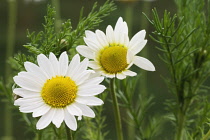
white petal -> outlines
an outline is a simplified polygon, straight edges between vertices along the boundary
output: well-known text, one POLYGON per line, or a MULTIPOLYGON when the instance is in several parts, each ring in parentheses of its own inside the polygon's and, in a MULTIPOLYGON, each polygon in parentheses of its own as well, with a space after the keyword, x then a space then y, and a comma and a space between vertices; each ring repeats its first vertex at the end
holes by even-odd
POLYGON ((128 27, 126 22, 123 22, 123 21, 122 17, 119 17, 119 18, 115 26, 115 27, 114 31, 117 32, 118 32, 128 35, 128 27))
POLYGON ((122 17, 119 17, 116 23, 114 31, 118 31, 118 32, 122 31, 123 25, 123 21, 122 17))
POLYGON ((92 78, 87 80, 85 83, 90 84, 96 85, 101 83, 104 79, 104 77, 94 77, 92 78))
POLYGON ((82 116, 80 116, 79 115, 78 120, 82 120, 82 116))
POLYGON ((47 75, 49 79, 53 76, 54 76, 54 71, 51 63, 47 57, 45 55, 41 54, 39 56, 38 54, 37 60, 41 70, 45 72, 47 75))
POLYGON ((64 112, 63 108, 57 108, 59 109, 55 109, 55 114, 53 118, 52 123, 55 124, 55 125, 58 129, 60 127, 62 122, 63 122, 64 118, 64 112))
POLYGON ((70 105, 66 107, 68 111, 71 115, 81 116, 82 114, 82 113, 81 109, 76 106, 76 103, 74 103, 70 104, 70 105))
POLYGON ((82 73, 87 72, 87 70, 86 72, 89 62, 89 61, 86 57, 79 65, 78 63, 79 66, 77 72, 77 77, 76 75, 72 75, 76 77, 75 78, 79 77, 82 73))
POLYGON ((133 64, 133 59, 132 62, 128 65, 126 69, 129 69, 133 64))
POLYGON ((142 42, 144 40, 146 33, 146 31, 144 30, 142 30, 140 31, 134 35, 130 41, 129 45, 130 49, 134 44, 135 46, 136 42, 142 42))
POLYGON ((76 47, 77 52, 80 52, 78 53, 85 57, 90 59, 94 59, 94 55, 95 56, 93 51, 88 47, 84 45, 80 45, 76 47))
POLYGON ((133 61, 135 54, 134 56, 133 52, 128 49, 126 59, 127 57, 127 64, 129 64, 133 61))
POLYGON ((66 124, 70 129, 75 131, 77 128, 77 123, 75 117, 68 112, 67 109, 64 109, 64 116, 65 114, 64 120, 66 124))
POLYGON ((36 92, 40 92, 41 91, 41 87, 40 84, 34 81, 32 80, 34 79, 29 79, 25 77, 20 76, 17 76, 13 77, 13 78, 16 84, 25 89, 28 90, 36 92))
POLYGON ((98 50, 100 47, 101 46, 99 42, 95 33, 91 31, 85 31, 86 37, 84 37, 84 40, 85 42, 88 46, 89 47, 93 50, 98 50))
POLYGON ((20 106, 19 110, 21 111, 19 112, 27 113, 34 112, 34 110, 35 110, 44 104, 43 102, 38 102, 40 103, 34 103, 36 104, 33 103, 27 106, 20 106))
POLYGON ((96 39, 96 37, 95 33, 89 30, 86 30, 85 33, 86 37, 92 39, 96 39))
MULTIPOLYGON (((36 64, 26 61, 25 63, 24 61, 24 66, 26 70, 26 71, 30 72, 42 71, 40 69, 36 64)), ((43 72, 39 72, 41 73, 43 72)))
POLYGON ((97 39, 100 44, 100 45, 104 47, 104 46, 108 46, 109 44, 107 40, 107 38, 105 34, 103 34, 105 33, 99 30, 96 30, 96 35, 97 39))
POLYGON ((78 91, 78 95, 83 96, 90 96, 97 95, 103 92, 106 88, 105 86, 101 85, 95 85, 91 86, 87 85, 89 86, 79 86, 78 91))
POLYGON ((135 57, 133 61, 134 64, 141 68, 145 70, 151 71, 155 71, 155 68, 153 64, 147 59, 142 57, 136 56, 135 57))
POLYGON ((38 130, 43 129, 49 125, 53 118, 55 113, 55 109, 50 109, 49 112, 42 116, 39 120, 36 125, 36 127, 38 130))
POLYGON ((50 61, 52 65, 54 71, 54 75, 58 75, 60 72, 59 66, 59 62, 55 55, 52 53, 50 53, 49 58, 50 61))
POLYGON ((79 68, 80 61, 80 57, 77 53, 72 59, 69 65, 68 70, 66 75, 72 77, 73 76, 76 71, 77 73, 78 66, 79 68))
POLYGON ((32 72, 33 73, 38 77, 45 79, 47 79, 47 74, 43 71, 40 69, 41 68, 36 65, 30 62, 25 62, 24 64, 25 68, 28 72, 32 72))
POLYGON ((115 43, 118 44, 123 44, 123 42, 120 42, 122 37, 123 37, 122 32, 119 31, 115 31, 114 34, 115 38, 114 36, 115 40, 115 43))
POLYGON ((18 75, 19 76, 24 77, 30 79, 31 79, 35 82, 39 84, 39 86, 43 86, 43 85, 46 81, 48 79, 46 79, 42 77, 43 78, 37 77, 38 76, 30 72, 26 72, 22 71, 23 72, 19 72, 18 75))
POLYGON ((89 79, 96 78, 96 77, 100 77, 101 75, 101 73, 97 70, 93 71, 90 73, 89 79))
POLYGON ((122 73, 117 73, 116 76, 118 79, 125 79, 126 77, 126 75, 122 73))
POLYGON ((124 34, 124 46, 126 46, 126 48, 129 44, 129 39, 128 35, 124 34))
POLYGON ((39 92, 35 92, 23 89, 24 88, 16 88, 13 90, 13 94, 14 92, 15 94, 20 96, 23 97, 40 97, 40 93, 39 92))
POLYGON ((119 37, 119 43, 121 44, 125 44, 125 36, 128 36, 126 34, 122 33, 121 34, 119 37))
POLYGON ((87 70, 88 65, 89 63, 89 61, 86 57, 80 64, 79 71, 77 72, 81 73, 87 70))
POLYGON ((98 40, 91 40, 87 38, 84 37, 83 39, 87 45, 91 50, 95 52, 98 51, 99 51, 102 46, 99 44, 98 40))
POLYGON ((135 42, 137 43, 132 46, 131 47, 130 49, 133 53, 135 55, 141 51, 143 49, 147 42, 147 40, 144 40, 140 42, 135 42))
POLYGON ((102 105, 103 103, 104 102, 100 99, 96 97, 92 97, 91 95, 91 97, 87 97, 86 95, 86 97, 82 96, 76 96, 78 97, 74 100, 77 101, 79 103, 87 105, 96 106, 94 105, 98 106, 96 105, 102 105))
POLYGON ((138 74, 134 72, 129 70, 128 70, 121 72, 125 75, 132 76, 136 76, 138 74))
POLYGON ((95 114, 91 108, 85 105, 81 104, 78 103, 77 106, 78 107, 82 110, 83 115, 89 117, 94 118, 95 116, 95 114))
POLYGON ((102 75, 109 78, 114 78, 115 76, 115 74, 111 74, 106 72, 102 69, 101 69, 99 70, 98 70, 101 74, 102 75))
POLYGON ((42 102, 42 98, 40 97, 34 97, 32 98, 20 98, 16 100, 15 99, 14 105, 19 106, 27 106, 32 104, 33 103, 34 104, 42 102))
POLYGON ((110 44, 114 43, 115 42, 114 33, 112 26, 108 25, 108 27, 106 29, 106 34, 107 40, 109 43, 110 44))
POLYGON ((33 112, 32 116, 34 117, 38 117, 46 114, 51 108, 51 107, 47 105, 44 103, 44 104, 35 110, 33 112))
MULTIPOLYGON (((86 81, 89 77, 90 76, 90 72, 88 71, 86 71, 82 73, 75 79, 73 80, 75 81, 77 85, 79 85, 86 81)), ((73 79, 73 78, 72 77, 72 79, 73 79)))
POLYGON ((122 25, 123 27, 123 34, 124 32, 127 36, 128 34, 128 27, 126 22, 124 21, 122 25))
POLYGON ((98 63, 94 61, 90 61, 89 63, 89 67, 93 69, 98 69, 102 67, 98 64, 98 63))
POLYGON ((68 56, 66 52, 63 52, 60 57, 59 59, 60 69, 60 75, 66 75, 68 68, 68 56))

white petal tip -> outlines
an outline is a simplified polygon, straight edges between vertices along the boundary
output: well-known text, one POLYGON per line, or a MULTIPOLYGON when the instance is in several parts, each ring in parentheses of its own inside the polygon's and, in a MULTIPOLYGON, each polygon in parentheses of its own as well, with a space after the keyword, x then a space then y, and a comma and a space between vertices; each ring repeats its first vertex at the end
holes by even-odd
POLYGON ((78 120, 82 120, 82 116, 78 116, 78 120))
POLYGON ((134 64, 143 69, 149 71, 155 71, 155 67, 154 66, 148 59, 142 57, 136 56, 135 55, 134 64))
POLYGON ((36 126, 37 131, 38 130, 40 130, 45 129, 39 126, 36 126))
POLYGON ((55 123, 56 128, 60 128, 61 124, 57 125, 55 123))
POLYGON ((103 100, 100 105, 103 105, 104 104, 103 100))
POLYGON ((152 67, 148 68, 141 68, 148 71, 152 71, 150 72, 155 71, 156 71, 155 68, 156 67, 152 67))
POLYGON ((156 71, 155 66, 154 68, 152 68, 148 71, 156 71))
POLYGON ((76 131, 77 128, 73 129, 72 127, 71 129, 72 131, 76 131))
POLYGON ((144 29, 140 31, 142 31, 142 32, 146 33, 146 30, 144 29))

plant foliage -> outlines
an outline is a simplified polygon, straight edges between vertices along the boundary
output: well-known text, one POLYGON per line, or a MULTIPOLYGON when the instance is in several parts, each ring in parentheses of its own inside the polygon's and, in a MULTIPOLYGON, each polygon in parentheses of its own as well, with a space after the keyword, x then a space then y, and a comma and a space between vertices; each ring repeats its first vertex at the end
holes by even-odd
POLYGON ((208 94, 205 94, 206 89, 204 85, 204 81, 209 77, 210 71, 209 49, 210 43, 209 39, 210 35, 210 31, 209 12, 205 5, 209 5, 210 3, 203 0, 202 1, 192 0, 193 1, 185 0, 177 0, 178 11, 178 15, 172 15, 167 11, 164 12, 163 18, 159 17, 156 9, 152 9, 153 17, 152 21, 146 16, 150 23, 151 23, 155 30, 150 36, 158 45, 157 49, 161 51, 160 59, 165 62, 167 66, 170 73, 170 78, 165 78, 165 80, 171 93, 177 98, 175 100, 171 99, 166 102, 168 109, 173 115, 173 117, 168 117, 173 123, 176 127, 176 131, 175 138, 177 140, 192 139, 197 140, 202 138, 209 128, 207 124, 209 121, 210 114, 206 112, 209 103, 205 99, 209 98, 208 94), (193 130, 197 130, 196 132, 193 130))

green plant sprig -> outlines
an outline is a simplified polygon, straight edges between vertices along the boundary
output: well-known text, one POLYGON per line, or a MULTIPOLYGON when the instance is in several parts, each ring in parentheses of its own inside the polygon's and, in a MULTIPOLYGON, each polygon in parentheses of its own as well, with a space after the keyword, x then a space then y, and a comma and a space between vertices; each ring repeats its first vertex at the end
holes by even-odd
POLYGON ((56 12, 54 8, 49 5, 47 9, 47 15, 43 18, 45 19, 45 23, 43 25, 44 30, 37 33, 35 31, 30 33, 28 29, 27 33, 27 36, 30 42, 23 46, 27 49, 30 54, 30 56, 26 56, 25 54, 20 53, 16 55, 15 59, 11 60, 11 61, 17 65, 19 65, 18 68, 23 68, 25 60, 32 61, 30 62, 36 63, 35 57, 39 54, 43 53, 43 54, 47 55, 51 52, 58 56, 64 51, 71 53, 71 57, 76 53, 75 51, 75 47, 80 43, 82 38, 83 38, 85 31, 86 30, 90 30, 97 26, 104 20, 101 19, 107 16, 111 13, 111 12, 115 10, 116 8, 113 1, 112 1, 107 0, 103 5, 98 8, 97 3, 97 2, 94 4, 92 9, 88 15, 87 17, 83 17, 83 10, 81 10, 80 15, 80 19, 76 28, 77 29, 73 29, 71 23, 70 19, 62 23, 60 30, 58 31, 55 30, 55 16, 56 12), (31 57, 34 58, 34 59, 31 59, 31 57))
MULTIPOLYGON (((196 111, 201 108, 192 104, 198 104, 198 101, 201 99, 199 94, 201 90, 201 86, 210 74, 209 67, 209 52, 208 46, 210 46, 209 42, 207 38, 209 37, 208 33, 209 27, 206 27, 206 21, 204 17, 203 11, 199 14, 197 13, 193 15, 185 10, 182 12, 186 14, 181 15, 181 19, 178 15, 171 16, 169 12, 165 11, 162 19, 159 18, 156 9, 152 10, 154 20, 151 20, 144 14, 149 21, 151 23, 155 30, 150 36, 152 40, 159 44, 158 50, 162 51, 162 55, 160 55, 161 60, 165 62, 167 65, 171 76, 170 80, 166 80, 168 86, 171 92, 175 94, 176 100, 174 101, 168 102, 167 105, 170 109, 170 111, 174 114, 174 118, 171 118, 171 122, 175 120, 176 129, 175 140, 181 140, 188 139, 192 130, 189 130, 192 125, 196 124, 196 120, 200 118, 201 114, 192 114, 196 111), (188 22, 193 19, 190 17, 193 17, 196 22, 188 22), (187 17, 186 12, 188 15, 187 17)), ((202 8, 203 3, 197 7, 202 8)), ((192 3, 196 3, 198 6, 198 3, 194 2, 192 3)), ((180 10, 184 10, 181 7, 180 10)), ((194 8, 193 11, 197 11, 194 8)))

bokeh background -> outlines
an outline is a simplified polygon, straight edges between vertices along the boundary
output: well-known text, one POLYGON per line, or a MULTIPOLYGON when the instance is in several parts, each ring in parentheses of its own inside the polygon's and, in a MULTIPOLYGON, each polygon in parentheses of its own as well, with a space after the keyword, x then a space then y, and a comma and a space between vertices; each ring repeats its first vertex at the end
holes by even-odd
MULTIPOLYGON (((50 0, 0 0, 0 76, 6 82, 12 78, 12 73, 7 63, 8 57, 12 57, 16 52, 26 52, 26 49, 22 46, 29 41, 26 36, 26 30, 35 31, 39 31, 43 29, 42 23, 44 22, 44 17, 46 14, 46 9, 48 4, 59 4, 58 12, 60 16, 61 21, 64 21, 69 18, 75 28, 79 19, 80 9, 84 6, 84 16, 90 12, 93 4, 97 1, 98 5, 102 5, 106 0, 50 0), (13 26, 11 30, 14 30, 14 41, 12 36, 8 37, 9 33, 9 20, 11 20, 11 16, 13 16, 13 26), (13 9, 13 14, 9 15, 12 6, 8 3, 16 3, 13 9), (13 49, 8 52, 8 47, 13 45, 13 49)), ((148 22, 142 12, 146 13, 150 18, 151 16, 152 8, 156 7, 160 16, 163 15, 164 10, 169 10, 172 14, 176 13, 176 6, 174 0, 153 0, 155 1, 148 0, 140 1, 142 0, 122 1, 114 1, 118 8, 108 16, 104 20, 97 28, 104 31, 108 24, 114 26, 117 20, 121 16, 128 23, 129 29, 129 34, 130 38, 141 29, 146 29, 147 35, 148 43, 141 53, 139 54, 146 57, 156 66, 156 72, 143 72, 146 77, 144 83, 147 88, 147 93, 154 97, 155 104, 147 114, 164 114, 165 110, 163 102, 167 99, 172 97, 170 93, 169 93, 165 83, 162 79, 161 75, 167 76, 167 69, 163 62, 158 57, 159 51, 155 47, 156 45, 148 36, 153 30, 153 29, 148 22)), ((27 130, 23 123, 20 122, 18 116, 15 114, 19 111, 17 110, 8 111, 11 109, 5 106, 5 96, 0 95, 0 140, 6 140, 11 138, 17 140, 31 139, 34 137, 29 135, 25 138, 24 135, 27 130), (6 120, 11 117, 11 128, 6 125, 6 120), (12 137, 6 137, 7 129, 11 129, 12 137), (5 115, 5 112, 10 112, 9 114, 5 115)), ((112 117, 108 117, 112 114, 112 109, 110 105, 107 105, 106 111, 108 127, 110 131, 107 138, 115 140, 115 132, 113 124, 114 124, 112 117)), ((172 128, 171 124, 165 124, 164 131, 158 139, 160 140, 165 139, 171 140, 170 139, 174 132, 172 128)))

